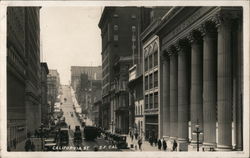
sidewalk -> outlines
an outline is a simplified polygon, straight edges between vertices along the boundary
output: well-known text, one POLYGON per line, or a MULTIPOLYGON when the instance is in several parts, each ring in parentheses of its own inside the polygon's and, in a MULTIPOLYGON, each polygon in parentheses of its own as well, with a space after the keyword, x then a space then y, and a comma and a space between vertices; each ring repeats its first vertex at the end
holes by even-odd
MULTIPOLYGON (((165 151, 162 149, 163 150, 158 150, 158 147, 153 145, 152 147, 149 142, 144 140, 143 139, 142 147, 142 151, 157 151, 168 152, 172 151, 169 149, 169 145, 167 151, 165 151)), ((138 144, 138 140, 137 140, 134 138, 133 142, 128 134, 127 136, 127 140, 128 146, 130 149, 130 150, 135 151, 140 151, 139 148, 138 144), (133 148, 131 148, 131 144, 133 144, 133 148)))
MULTIPOLYGON (((33 142, 35 146, 35 151, 42 151, 41 148, 41 138, 31 138, 31 139, 33 142)), ((15 150, 12 146, 11 151, 17 151, 17 152, 21 151, 25 151, 25 141, 27 140, 25 140, 21 142, 16 145, 16 149, 15 150)))

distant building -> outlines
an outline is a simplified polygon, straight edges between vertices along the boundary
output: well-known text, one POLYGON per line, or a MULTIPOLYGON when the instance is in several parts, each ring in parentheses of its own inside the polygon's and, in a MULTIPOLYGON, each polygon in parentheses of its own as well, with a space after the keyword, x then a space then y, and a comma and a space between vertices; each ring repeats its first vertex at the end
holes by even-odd
POLYGON ((88 79, 91 80, 101 80, 101 66, 92 66, 94 67, 90 66, 71 66, 71 85, 76 92, 76 88, 80 83, 80 78, 81 74, 86 74, 88 75, 88 79))
POLYGON ((47 76, 47 85, 48 91, 47 95, 49 96, 47 96, 49 107, 49 112, 52 117, 54 110, 54 106, 55 102, 59 101, 59 99, 57 98, 59 94, 60 84, 60 78, 59 74, 57 70, 49 70, 49 74, 47 76))
POLYGON ((26 138, 28 131, 32 133, 36 129, 38 129, 41 124, 41 105, 40 101, 41 97, 40 72, 41 72, 40 63, 40 24, 39 19, 40 7, 8 7, 7 10, 7 142, 9 147, 13 147, 13 142, 14 140, 18 143, 22 141, 26 138))
POLYGON ((82 113, 86 114, 91 120, 92 114, 92 108, 94 103, 99 96, 101 96, 101 80, 91 80, 89 79, 87 74, 81 74, 80 77, 79 84, 77 85, 75 93, 76 97, 77 100, 82 109, 82 113))
POLYGON ((48 90, 47 83, 47 76, 49 72, 48 68, 47 63, 43 62, 42 64, 41 62, 41 122, 44 124, 49 124, 49 107, 47 96, 48 96, 47 94, 48 90))

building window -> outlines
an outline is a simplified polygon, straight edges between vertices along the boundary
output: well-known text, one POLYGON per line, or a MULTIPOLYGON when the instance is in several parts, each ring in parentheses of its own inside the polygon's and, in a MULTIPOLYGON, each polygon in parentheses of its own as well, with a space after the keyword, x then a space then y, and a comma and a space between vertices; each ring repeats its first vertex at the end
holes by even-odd
POLYGON ((145 109, 146 109, 150 108, 148 107, 149 103, 148 96, 147 94, 145 97, 145 109))
POLYGON ((117 31, 118 31, 118 25, 114 25, 114 30, 117 31))
POLYGON ((154 93, 154 108, 158 108, 158 93, 154 93))
POLYGON ((145 71, 149 70, 148 69, 148 57, 146 57, 145 62, 145 71))
POLYGON ((151 73, 149 76, 149 89, 152 89, 153 87, 153 77, 151 73))
POLYGON ((156 52, 158 51, 154 52, 154 66, 157 66, 158 64, 158 52, 156 52))
POLYGON ((153 54, 149 55, 149 68, 150 70, 153 66, 153 60, 152 55, 153 54))
POLYGON ((135 106, 135 115, 137 115, 137 106, 135 106))
POLYGON ((154 87, 158 87, 158 72, 157 70, 154 74, 154 87))
POLYGON ((114 35, 114 41, 118 41, 118 35, 114 35))
POLYGON ((154 95, 150 94, 149 103, 149 109, 152 109, 153 107, 153 96, 154 95))
POLYGON ((148 76, 146 76, 145 79, 145 90, 148 90, 148 76))

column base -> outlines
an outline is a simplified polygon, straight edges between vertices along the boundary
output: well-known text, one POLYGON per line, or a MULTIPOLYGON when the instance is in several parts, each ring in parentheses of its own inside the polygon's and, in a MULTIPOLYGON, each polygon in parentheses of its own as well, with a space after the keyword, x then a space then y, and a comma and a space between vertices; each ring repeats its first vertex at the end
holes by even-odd
POLYGON ((216 151, 232 151, 232 146, 228 145, 217 145, 216 151))
POLYGON ((243 151, 243 148, 241 147, 236 147, 236 149, 234 150, 239 151, 243 151))
POLYGON ((178 145, 177 150, 180 151, 188 151, 188 144, 189 144, 187 139, 181 138, 179 138, 178 141, 178 145))
POLYGON ((202 147, 204 151, 215 151, 216 147, 216 143, 211 143, 203 142, 202 147))
POLYGON ((163 138, 166 142, 167 141, 170 139, 170 136, 163 136, 163 138))

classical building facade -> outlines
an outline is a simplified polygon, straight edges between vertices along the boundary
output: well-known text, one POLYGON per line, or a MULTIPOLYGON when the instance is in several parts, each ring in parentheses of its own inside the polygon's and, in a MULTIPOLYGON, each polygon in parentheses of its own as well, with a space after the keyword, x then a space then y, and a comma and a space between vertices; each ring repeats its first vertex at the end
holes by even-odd
POLYGON ((76 87, 79 86, 80 82, 80 78, 81 74, 86 74, 88 75, 88 79, 91 80, 101 80, 101 76, 102 70, 101 66, 71 66, 71 86, 73 87, 74 91, 76 91, 76 87))
POLYGON ((48 123, 49 125, 49 109, 47 95, 48 97, 47 93, 48 91, 47 84, 47 76, 49 72, 48 67, 46 62, 42 62, 41 65, 41 121, 42 123, 47 125, 48 123))
POLYGON ((40 7, 8 7, 7 10, 7 136, 8 146, 12 147, 14 139, 18 143, 22 141, 26 138, 27 131, 32 132, 40 126, 41 122, 41 108, 40 99, 41 95, 40 78, 40 32, 39 15, 40 7))
POLYGON ((150 32, 155 35, 150 37, 149 41, 144 42, 144 68, 145 72, 144 77, 145 85, 145 118, 147 108, 156 107, 160 110, 158 122, 159 126, 158 137, 165 137, 169 140, 178 140, 178 149, 181 151, 187 151, 190 140, 194 145, 197 141, 193 132, 198 126, 203 132, 199 140, 205 150, 212 148, 219 150, 242 150, 243 146, 242 102, 243 90, 243 74, 242 70, 243 64, 242 53, 243 55, 242 20, 242 7, 172 7, 163 17, 150 32), (158 61, 158 68, 154 68, 154 56, 152 62, 146 60, 150 60, 150 52, 157 52, 160 57, 158 61), (156 99, 155 95, 160 93, 158 103, 154 104, 156 99), (156 72, 160 73, 157 80, 154 76, 156 72), (155 84, 158 85, 158 91, 155 84), (149 64, 146 68, 147 61, 149 64), (152 82, 152 80, 160 83, 152 82), (148 104, 146 102, 148 96, 148 104), (154 90, 149 90, 154 87, 154 90))

